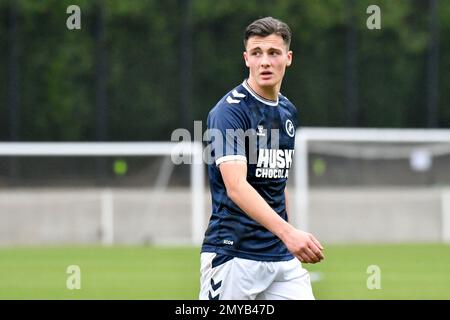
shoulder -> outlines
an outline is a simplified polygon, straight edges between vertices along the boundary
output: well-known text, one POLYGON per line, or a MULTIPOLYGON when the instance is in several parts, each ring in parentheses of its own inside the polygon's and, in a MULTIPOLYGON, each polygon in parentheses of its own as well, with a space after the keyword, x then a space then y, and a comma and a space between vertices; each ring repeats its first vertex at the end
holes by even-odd
POLYGON ((248 111, 246 107, 246 95, 242 91, 241 85, 240 85, 227 92, 219 101, 210 111, 208 115, 208 119, 217 119, 221 120, 228 119, 234 119, 238 121, 243 121, 245 122, 248 117, 248 111))
POLYGON ((298 127, 299 124, 299 120, 298 111, 295 105, 286 97, 280 94, 279 99, 279 104, 282 109, 283 109, 285 114, 287 118, 291 119, 294 123, 295 127, 298 127))
POLYGON ((280 93, 279 96, 279 105, 284 108, 291 112, 296 114, 297 113, 297 109, 295 105, 285 96, 280 93))
POLYGON ((246 93, 245 95, 244 92, 245 92, 241 84, 228 92, 223 96, 215 106, 211 109, 210 113, 219 112, 229 109, 233 109, 237 110, 244 109, 242 108, 245 104, 246 93))

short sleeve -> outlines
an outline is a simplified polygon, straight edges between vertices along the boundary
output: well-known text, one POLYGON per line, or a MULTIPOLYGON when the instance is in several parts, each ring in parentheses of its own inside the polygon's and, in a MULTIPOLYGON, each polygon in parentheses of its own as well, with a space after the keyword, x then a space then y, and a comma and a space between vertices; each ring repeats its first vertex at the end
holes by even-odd
POLYGON ((209 115, 207 123, 211 141, 210 140, 212 150, 211 154, 215 163, 217 166, 226 161, 237 160, 247 161, 245 145, 245 132, 248 128, 245 114, 239 106, 231 106, 227 104, 218 105, 209 115))

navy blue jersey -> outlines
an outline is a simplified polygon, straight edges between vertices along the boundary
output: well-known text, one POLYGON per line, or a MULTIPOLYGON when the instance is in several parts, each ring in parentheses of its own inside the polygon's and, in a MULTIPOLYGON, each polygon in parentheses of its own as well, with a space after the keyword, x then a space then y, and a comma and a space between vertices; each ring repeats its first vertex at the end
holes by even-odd
POLYGON ((253 91, 244 80, 243 83, 226 94, 209 113, 207 123, 210 139, 207 149, 213 161, 208 166, 208 170, 212 200, 212 213, 202 247, 202 252, 215 252, 222 255, 262 261, 276 261, 291 260, 293 256, 280 239, 246 214, 229 198, 219 168, 220 163, 229 160, 238 159, 247 161, 247 180, 265 200, 275 212, 287 221, 285 194, 285 188, 294 157, 295 133, 297 125, 297 112, 295 106, 286 98, 279 93, 278 101, 266 100, 253 91))

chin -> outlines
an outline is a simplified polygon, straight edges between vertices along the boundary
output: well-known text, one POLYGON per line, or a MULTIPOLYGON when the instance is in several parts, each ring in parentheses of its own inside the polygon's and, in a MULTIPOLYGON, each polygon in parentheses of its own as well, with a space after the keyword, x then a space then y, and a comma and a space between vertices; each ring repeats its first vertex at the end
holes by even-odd
POLYGON ((273 80, 262 80, 259 82, 259 86, 262 87, 272 87, 276 86, 278 82, 273 80))

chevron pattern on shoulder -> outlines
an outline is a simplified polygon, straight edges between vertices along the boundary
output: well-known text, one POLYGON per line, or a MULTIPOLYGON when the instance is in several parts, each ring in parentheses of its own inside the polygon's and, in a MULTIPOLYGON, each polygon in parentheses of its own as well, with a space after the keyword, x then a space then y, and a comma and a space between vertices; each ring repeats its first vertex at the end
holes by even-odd
POLYGON ((241 93, 239 93, 236 89, 232 91, 231 95, 229 95, 226 99, 226 101, 230 104, 236 104, 240 102, 240 100, 238 99, 246 97, 246 95, 241 93))
POLYGON ((233 90, 232 93, 233 97, 238 98, 243 98, 247 95, 244 94, 240 94, 242 93, 237 92, 237 90, 233 90))
POLYGON ((233 104, 238 103, 241 101, 239 100, 234 99, 230 96, 228 96, 226 100, 228 103, 233 104))

